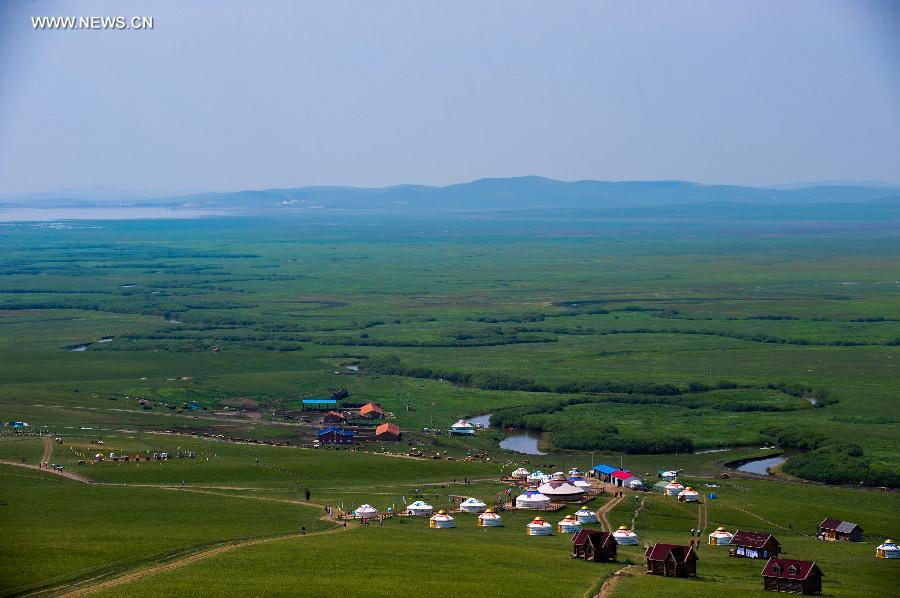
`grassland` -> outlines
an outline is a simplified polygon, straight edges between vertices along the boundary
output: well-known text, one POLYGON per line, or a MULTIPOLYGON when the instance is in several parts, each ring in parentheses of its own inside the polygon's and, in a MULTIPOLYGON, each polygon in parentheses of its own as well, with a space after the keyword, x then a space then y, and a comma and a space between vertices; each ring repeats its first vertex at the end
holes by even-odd
MULTIPOLYGON (((875 542, 900 531, 895 493, 797 483, 718 479, 727 462, 765 454, 759 443, 778 442, 789 449, 795 432, 854 460, 845 483, 899 476, 897 385, 900 354, 900 242, 891 229, 822 228, 737 222, 715 228, 656 221, 448 217, 442 221, 342 217, 272 220, 249 218, 3 226, 0 236, 0 421, 28 420, 32 431, 62 436, 50 459, 99 483, 88 486, 22 467, 2 466, 2 525, 22 531, 4 549, 1 594, 11 594, 149 567, 225 542, 331 528, 317 519, 325 505, 349 508, 367 501, 383 510, 419 495, 443 506, 452 494, 492 498, 507 488, 494 480, 519 463, 552 471, 604 461, 645 474, 677 465, 697 484, 721 483, 720 500, 708 502, 709 525, 776 530, 791 557, 816 559, 826 572, 826 595, 888 592, 898 573, 871 558, 875 542), (266 446, 249 441, 307 445, 316 425, 285 417, 303 398, 326 396, 343 388, 348 403, 380 402, 405 433, 400 445, 370 443, 352 451, 266 446), (504 431, 492 428, 466 440, 422 429, 444 429, 457 418, 483 413, 518 414, 517 424, 544 432, 545 456, 514 455, 496 447, 504 431), (807 536, 825 515, 858 521, 868 533, 862 545, 822 545, 807 536), (95 451, 131 454, 193 452, 195 459, 90 464, 95 451), (630 448, 663 438, 683 438, 696 452, 636 454, 630 448), (435 460, 376 454, 383 452, 440 454, 435 460)), ((404 521, 249 546, 108 590, 115 594, 184 593, 186 585, 209 596, 243 591, 273 594, 369 593, 512 595, 534 585, 561 595, 583 596, 626 562, 641 562, 640 549, 623 549, 619 566, 572 562, 565 537, 527 539, 524 514, 510 514, 502 530, 478 530, 466 517, 449 533, 429 531, 423 521, 404 521)), ((758 562, 736 561, 703 548, 699 580, 665 581, 638 575, 620 581, 616 595, 759 594, 758 562)), ((635 521, 643 541, 683 541, 697 511, 648 495, 635 521)), ((6 430, 0 438, 0 459, 35 464, 45 451, 44 440, 6 430)), ((637 503, 627 499, 609 519, 630 523, 637 503)))

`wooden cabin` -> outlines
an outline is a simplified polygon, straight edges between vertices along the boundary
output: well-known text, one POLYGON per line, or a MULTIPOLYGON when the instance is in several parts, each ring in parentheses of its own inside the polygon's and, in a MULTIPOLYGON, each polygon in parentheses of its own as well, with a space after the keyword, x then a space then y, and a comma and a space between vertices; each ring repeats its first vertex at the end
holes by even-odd
POLYGON ((821 579, 823 575, 815 562, 797 560, 770 558, 762 572, 764 590, 800 594, 820 594, 822 588, 821 579))
POLYGON ((614 537, 610 533, 603 531, 594 531, 582 529, 575 534, 572 539, 573 550, 572 555, 573 558, 582 558, 588 561, 599 562, 616 560, 617 543, 614 537))
POLYGON ((354 440, 354 433, 352 430, 348 430, 338 427, 331 426, 317 431, 317 438, 320 443, 324 445, 335 444, 352 444, 354 440))
POLYGON ((763 532, 752 532, 739 530, 734 535, 731 542, 730 556, 748 558, 758 558, 767 559, 777 557, 780 553, 780 544, 771 534, 763 532))
POLYGON ((345 420, 345 416, 342 412, 336 411, 328 411, 323 418, 323 422, 328 423, 343 423, 345 420))
POLYGON ((648 574, 670 577, 681 577, 696 576, 696 563, 698 559, 695 550, 690 546, 665 544, 657 544, 645 550, 646 570, 648 574))
POLYGON ((399 441, 401 438, 401 433, 400 429, 397 425, 390 423, 385 423, 378 426, 375 431, 375 439, 378 441, 399 441))
POLYGON ((825 518, 819 525, 817 536, 823 540, 832 541, 841 541, 858 542, 862 541, 863 530, 858 524, 851 522, 839 520, 831 518, 825 518))
POLYGON ((360 410, 360 416, 363 417, 373 419, 380 419, 385 417, 385 413, 380 405, 376 403, 371 402, 364 405, 360 410))

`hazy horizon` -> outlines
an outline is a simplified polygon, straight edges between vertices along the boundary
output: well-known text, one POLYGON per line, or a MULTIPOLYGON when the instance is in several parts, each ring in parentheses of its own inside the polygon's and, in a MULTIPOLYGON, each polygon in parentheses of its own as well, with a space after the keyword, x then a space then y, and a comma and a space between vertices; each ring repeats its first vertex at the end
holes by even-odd
POLYGON ((133 0, 51 1, 4 3, 0 9, 0 196, 7 197, 106 187, 145 196, 330 185, 378 187, 406 184, 440 186, 487 178, 544 176, 558 180, 686 180, 700 183, 768 187, 807 181, 852 181, 900 185, 900 42, 892 35, 900 26, 900 4, 880 0, 799 2, 575 2, 557 5, 534 2, 269 2, 263 6, 232 0, 216 3, 133 0), (55 31, 33 29, 31 16, 152 16, 155 26, 149 31, 55 31))

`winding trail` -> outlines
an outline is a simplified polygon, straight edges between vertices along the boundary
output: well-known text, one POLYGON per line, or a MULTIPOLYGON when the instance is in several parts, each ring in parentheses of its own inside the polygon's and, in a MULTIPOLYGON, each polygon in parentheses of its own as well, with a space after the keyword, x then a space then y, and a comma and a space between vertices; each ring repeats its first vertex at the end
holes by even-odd
POLYGON ((630 577, 633 575, 633 571, 639 567, 636 565, 628 565, 614 572, 603 584, 599 592, 596 596, 600 598, 609 598, 614 594, 616 587, 624 577, 630 577))
POLYGON ((67 478, 78 482, 90 484, 95 484, 95 481, 76 473, 66 471, 60 472, 47 468, 43 468, 38 465, 29 464, 13 461, 0 459, 0 464, 29 468, 38 471, 67 478))
POLYGON ((313 532, 303 535, 295 533, 270 537, 234 542, 198 552, 184 558, 131 572, 105 581, 99 581, 92 584, 90 579, 86 584, 66 592, 62 591, 64 587, 53 589, 54 594, 68 598, 72 598, 89 595, 150 576, 175 569, 208 559, 235 549, 286 540, 317 536, 334 533, 347 529, 343 527, 336 528, 319 532, 313 532))
POLYGON ((610 533, 613 531, 612 527, 607 518, 607 513, 616 507, 625 497, 624 496, 617 497, 608 502, 596 511, 599 520, 604 530, 610 533))
POLYGON ((49 463, 52 455, 54 442, 49 436, 44 438, 44 448, 43 453, 41 459, 41 463, 49 463))

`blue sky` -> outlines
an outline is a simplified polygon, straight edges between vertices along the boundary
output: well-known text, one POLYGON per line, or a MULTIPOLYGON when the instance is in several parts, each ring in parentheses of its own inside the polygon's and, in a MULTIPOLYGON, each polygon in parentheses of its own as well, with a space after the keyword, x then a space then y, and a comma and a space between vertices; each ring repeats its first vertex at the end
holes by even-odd
POLYGON ((885 1, 566 1, 296 1, 172 0, 142 1, 12 0, 0 9, 0 195, 105 187, 161 193, 332 184, 376 186, 403 183, 445 184, 490 176, 541 175, 567 180, 682 179, 710 183, 762 185, 795 181, 856 180, 900 182, 900 41, 900 3, 885 1), (154 17, 153 31, 36 31, 29 18, 40 15, 154 17))

